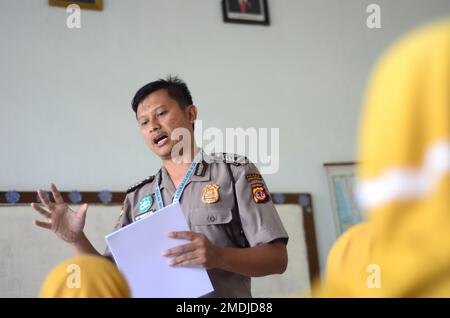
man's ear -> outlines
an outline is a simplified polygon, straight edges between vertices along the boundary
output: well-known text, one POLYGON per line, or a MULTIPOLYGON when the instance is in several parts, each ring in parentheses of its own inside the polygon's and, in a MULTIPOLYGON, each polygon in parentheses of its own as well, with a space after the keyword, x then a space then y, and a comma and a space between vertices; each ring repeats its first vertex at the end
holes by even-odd
POLYGON ((187 115, 191 123, 194 123, 197 118, 197 107, 195 105, 191 105, 186 108, 187 115))

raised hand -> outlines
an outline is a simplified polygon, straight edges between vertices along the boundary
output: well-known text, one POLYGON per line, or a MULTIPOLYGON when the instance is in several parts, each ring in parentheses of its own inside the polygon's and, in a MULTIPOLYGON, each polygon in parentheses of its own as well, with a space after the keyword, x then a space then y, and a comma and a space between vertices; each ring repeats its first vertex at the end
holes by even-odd
POLYGON ((41 201, 47 209, 45 209, 36 203, 31 203, 31 206, 44 217, 48 221, 42 221, 36 220, 33 222, 36 226, 50 230, 63 240, 69 243, 75 243, 82 237, 88 206, 87 204, 83 204, 77 212, 71 209, 62 197, 56 186, 52 182, 51 187, 51 191, 56 202, 51 202, 46 196, 44 192, 40 189, 37 191, 41 201))

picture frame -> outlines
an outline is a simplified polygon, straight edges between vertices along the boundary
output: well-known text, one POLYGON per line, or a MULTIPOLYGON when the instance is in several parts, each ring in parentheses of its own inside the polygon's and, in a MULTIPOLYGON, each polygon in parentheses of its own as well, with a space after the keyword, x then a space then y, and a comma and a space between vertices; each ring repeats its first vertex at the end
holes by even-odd
POLYGON ((80 6, 81 9, 102 10, 103 8, 103 0, 68 0, 70 1, 64 0, 48 0, 49 5, 52 6, 63 7, 67 7, 72 4, 76 4, 80 6))
POLYGON ((340 162, 336 163, 325 163, 324 166, 326 170, 327 179, 331 201, 337 236, 341 235, 351 227, 363 221, 363 216, 360 208, 357 202, 355 194, 356 178, 356 173, 357 163, 353 162, 340 162))
POLYGON ((252 24, 263 25, 267 26, 270 25, 268 2, 267 0, 222 0, 222 5, 223 19, 225 23, 231 23, 252 24))

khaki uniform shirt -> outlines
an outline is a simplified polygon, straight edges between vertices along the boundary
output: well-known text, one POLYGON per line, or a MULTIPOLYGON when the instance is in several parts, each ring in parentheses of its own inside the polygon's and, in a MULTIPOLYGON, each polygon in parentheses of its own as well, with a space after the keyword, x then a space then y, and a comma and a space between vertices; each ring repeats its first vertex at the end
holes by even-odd
MULTIPOLYGON (((190 229, 194 232, 202 233, 214 244, 225 247, 252 247, 281 239, 287 244, 288 237, 262 178, 254 164, 250 163, 245 157, 227 154, 208 155, 203 153, 202 159, 187 183, 180 199, 180 204, 190 229)), ((158 206, 155 194, 155 177, 151 176, 128 189, 121 214, 114 230, 124 227, 142 217, 158 210, 158 206)), ((215 291, 205 297, 251 297, 251 291, 250 278, 239 274, 219 269, 209 269, 208 273, 215 291)), ((163 201, 165 206, 171 204, 176 190, 165 168, 163 166, 159 172, 161 177, 160 186, 163 201)), ((110 251, 106 250, 105 256, 111 257, 110 251)))

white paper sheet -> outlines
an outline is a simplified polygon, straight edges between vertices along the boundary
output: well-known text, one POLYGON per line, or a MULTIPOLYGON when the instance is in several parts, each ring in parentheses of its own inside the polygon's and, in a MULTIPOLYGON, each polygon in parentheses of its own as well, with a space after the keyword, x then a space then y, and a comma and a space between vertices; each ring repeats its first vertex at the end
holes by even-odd
POLYGON ((170 248, 188 243, 189 241, 170 238, 166 235, 172 231, 189 231, 185 218, 178 202, 168 206, 113 233, 106 236, 106 240, 118 267, 124 275, 129 285, 134 298, 154 297, 193 298, 202 296, 214 290, 206 270, 202 268, 186 267, 172 267, 168 265, 171 258, 162 256, 163 251, 170 248))

